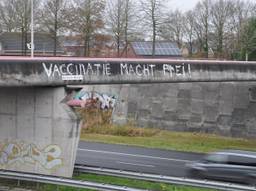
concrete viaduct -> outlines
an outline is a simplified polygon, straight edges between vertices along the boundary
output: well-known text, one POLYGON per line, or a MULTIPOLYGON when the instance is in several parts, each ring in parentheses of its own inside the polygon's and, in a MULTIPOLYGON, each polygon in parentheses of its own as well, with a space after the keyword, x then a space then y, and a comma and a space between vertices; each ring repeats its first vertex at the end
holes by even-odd
POLYGON ((256 81, 256 62, 220 61, 201 61, 179 60, 141 59, 105 59, 55 58, 0 57, 0 169, 30 172, 35 173, 68 177, 72 176, 76 155, 80 131, 80 122, 72 110, 63 101, 66 96, 66 85, 72 85, 99 84, 121 84, 144 83, 216 82, 251 81, 256 81))

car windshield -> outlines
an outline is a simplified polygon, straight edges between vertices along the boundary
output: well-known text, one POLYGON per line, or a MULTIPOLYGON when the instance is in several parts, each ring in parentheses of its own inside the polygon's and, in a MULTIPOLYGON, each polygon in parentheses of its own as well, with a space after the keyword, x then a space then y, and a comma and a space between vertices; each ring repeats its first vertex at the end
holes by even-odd
POLYGON ((205 159, 206 162, 215 163, 225 163, 227 160, 227 155, 219 154, 210 154, 206 156, 205 159))

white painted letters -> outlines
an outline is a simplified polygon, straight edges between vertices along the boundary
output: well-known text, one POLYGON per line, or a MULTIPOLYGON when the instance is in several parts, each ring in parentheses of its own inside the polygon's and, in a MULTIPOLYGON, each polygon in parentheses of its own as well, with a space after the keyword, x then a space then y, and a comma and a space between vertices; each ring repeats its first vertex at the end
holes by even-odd
POLYGON ((170 78, 175 77, 191 77, 191 69, 190 64, 183 64, 185 63, 177 64, 159 64, 133 63, 121 63, 117 64, 105 63, 64 63, 60 64, 50 63, 41 63, 48 78, 59 78, 63 80, 66 79, 65 81, 70 80, 81 80, 86 79, 86 76, 107 76, 118 75, 125 76, 125 75, 129 76, 133 76, 139 78, 154 77, 157 73, 157 75, 161 74, 170 78))

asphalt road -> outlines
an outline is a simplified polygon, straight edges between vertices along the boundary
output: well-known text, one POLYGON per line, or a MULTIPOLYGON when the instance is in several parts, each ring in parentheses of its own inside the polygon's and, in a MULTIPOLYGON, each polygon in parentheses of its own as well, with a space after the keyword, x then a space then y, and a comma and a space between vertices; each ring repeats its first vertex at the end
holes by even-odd
POLYGON ((171 151, 156 149, 150 149, 139 147, 106 144, 86 142, 81 142, 80 141, 76 160, 76 164, 113 169, 139 172, 170 176, 183 177, 185 176, 185 164, 191 161, 194 161, 202 158, 202 154, 182 152, 175 151, 171 151))

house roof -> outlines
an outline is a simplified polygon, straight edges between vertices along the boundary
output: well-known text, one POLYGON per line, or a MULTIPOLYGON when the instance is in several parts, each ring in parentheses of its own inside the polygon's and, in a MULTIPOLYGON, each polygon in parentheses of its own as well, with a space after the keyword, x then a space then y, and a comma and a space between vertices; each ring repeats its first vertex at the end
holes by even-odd
MULTIPOLYGON (((181 57, 182 55, 182 53, 177 44, 173 42, 163 41, 159 41, 155 43, 155 56, 169 56, 176 57, 174 56, 181 57)), ((152 41, 141 41, 139 42, 131 42, 131 45, 136 55, 145 56, 152 56, 152 48, 153 44, 152 41)))
MULTIPOLYGON (((6 51, 20 51, 22 48, 22 42, 21 33, 15 32, 5 32, 1 34, 0 35, 0 41, 2 44, 2 48, 6 51)), ((41 52, 53 52, 54 50, 54 40, 51 36, 50 34, 44 33, 35 33, 34 36, 35 51, 41 52)), ((57 52, 62 52, 59 42, 57 42, 57 52)), ((28 43, 30 43, 30 33, 28 33, 27 36, 28 43)))

